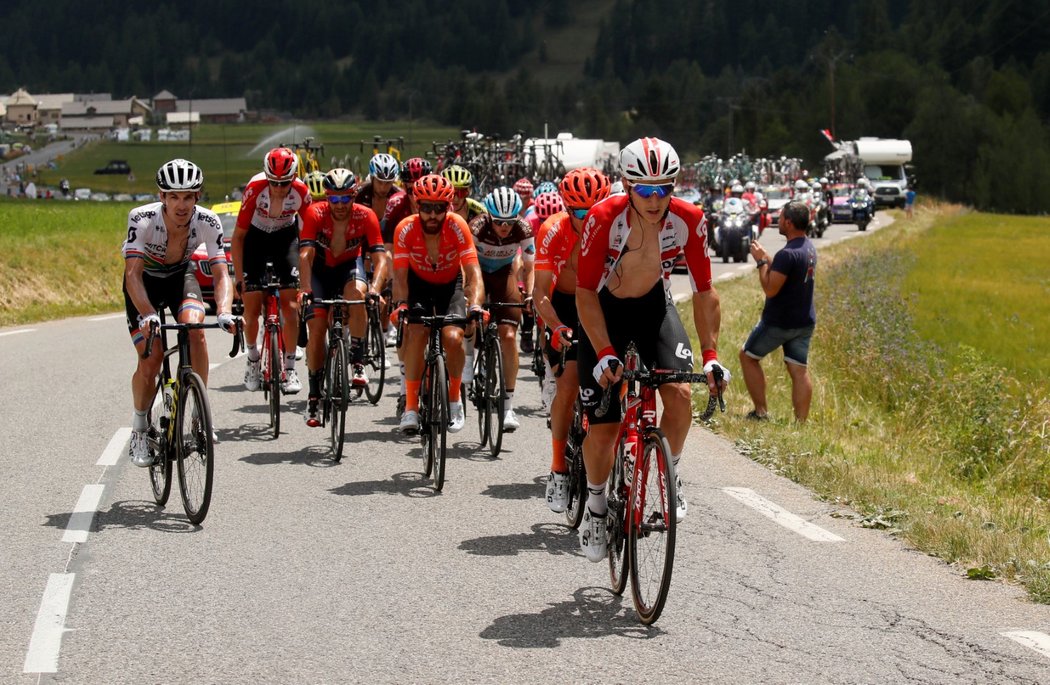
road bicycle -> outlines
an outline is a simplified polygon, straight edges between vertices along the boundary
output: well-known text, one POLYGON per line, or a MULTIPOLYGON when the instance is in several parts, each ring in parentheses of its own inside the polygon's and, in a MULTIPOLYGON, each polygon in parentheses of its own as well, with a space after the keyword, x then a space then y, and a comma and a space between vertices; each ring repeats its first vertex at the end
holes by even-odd
MULTIPOLYGON (((150 483, 155 502, 162 507, 167 503, 170 493, 173 462, 177 463, 181 497, 186 515, 191 523, 198 525, 204 520, 209 510, 214 478, 214 442, 212 418, 205 383, 191 366, 189 332, 193 330, 219 328, 219 324, 191 323, 165 324, 165 313, 160 309, 160 326, 154 327, 147 335, 143 359, 151 355, 154 341, 159 337, 164 350, 162 370, 159 376, 154 401, 148 413, 147 441, 152 460, 149 470, 150 483), (177 345, 169 348, 166 334, 170 330, 177 331, 177 345), (178 367, 172 375, 170 357, 178 354, 178 367)), ((243 347, 242 320, 238 318, 230 357, 236 357, 243 347)))
MULTIPOLYGON (((498 329, 499 322, 494 317, 490 317, 488 322, 483 328, 479 326, 475 336, 475 345, 473 378, 468 391, 468 398, 477 410, 481 448, 489 445, 491 457, 496 458, 501 450, 503 437, 506 400, 506 388, 503 370, 502 349, 498 329)), ((500 307, 525 308, 525 303, 510 303, 496 302, 483 305, 488 312, 500 307)))
POLYGON ((264 399, 268 400, 270 425, 275 439, 280 435, 280 412, 281 384, 285 380, 284 357, 285 351, 280 309, 280 291, 283 287, 276 275, 272 261, 265 264, 265 274, 266 282, 263 289, 265 294, 264 310, 265 314, 263 342, 261 356, 261 383, 264 394, 264 399))
POLYGON ((445 326, 454 325, 462 326, 470 322, 470 318, 439 315, 431 316, 409 313, 406 317, 403 312, 399 319, 397 346, 401 347, 404 324, 422 324, 428 327, 428 338, 424 354, 424 368, 419 397, 420 432, 423 444, 424 477, 432 477, 436 491, 442 491, 445 477, 446 448, 449 419, 449 411, 447 362, 441 334, 445 326))
POLYGON ((345 417, 350 395, 350 385, 348 377, 348 354, 343 322, 349 305, 363 302, 337 298, 314 300, 314 304, 330 308, 327 335, 327 348, 323 373, 324 382, 321 401, 321 413, 322 425, 329 428, 330 445, 333 462, 341 461, 345 437, 345 417))
POLYGON ((380 301, 377 295, 369 293, 365 300, 352 301, 352 304, 365 304, 367 318, 366 333, 360 343, 362 347, 361 354, 361 362, 365 368, 368 381, 367 385, 355 388, 358 398, 363 392, 372 405, 377 405, 383 394, 385 381, 386 365, 385 338, 382 326, 384 320, 380 314, 380 301))
MULTIPOLYGON (((567 436, 565 448, 565 460, 568 471, 566 519, 572 529, 577 529, 582 521, 588 495, 587 491, 586 470, 583 457, 583 442, 589 430, 589 420, 583 408, 581 398, 577 392, 573 408, 573 416, 567 436)), ((560 362, 554 372, 554 378, 560 377, 565 369, 568 347, 563 347, 560 351, 560 362)), ((578 343, 574 336, 571 342, 571 347, 576 347, 578 343)))
MULTIPOLYGON (((623 380, 626 389, 613 469, 607 485, 608 505, 608 556, 611 586, 615 594, 622 594, 630 577, 635 610, 643 624, 650 625, 658 619, 665 605, 672 576, 676 537, 677 480, 669 443, 657 423, 657 387, 665 383, 706 383, 706 374, 669 370, 646 370, 641 363, 636 346, 632 341, 625 351, 623 380)), ((595 416, 605 416, 613 393, 611 386, 604 391, 595 416)), ((720 374, 716 372, 716 382, 721 389, 720 374)))

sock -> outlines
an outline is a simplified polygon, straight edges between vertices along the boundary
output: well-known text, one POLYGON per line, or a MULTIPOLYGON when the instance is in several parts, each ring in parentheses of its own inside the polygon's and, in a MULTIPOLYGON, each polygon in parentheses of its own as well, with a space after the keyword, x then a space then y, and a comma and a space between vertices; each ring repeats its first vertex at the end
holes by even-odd
POLYGON ((294 351, 291 353, 286 353, 284 357, 285 367, 286 370, 294 370, 296 362, 295 357, 294 351))
POLYGON ((400 381, 400 395, 406 395, 406 385, 405 368, 404 363, 399 363, 400 381))
POLYGON ((249 345, 246 347, 248 359, 253 362, 260 360, 261 355, 257 345, 249 345))
POLYGON ((324 371, 321 369, 316 371, 311 371, 308 373, 309 383, 309 398, 319 398, 321 395, 321 385, 324 371))
POLYGON ((132 429, 136 431, 145 431, 147 428, 147 410, 140 411, 136 409, 133 410, 132 429))
POLYGON ((350 355, 352 363, 358 364, 363 362, 363 353, 362 338, 351 337, 350 342, 350 355))
POLYGON ((513 406, 514 389, 506 389, 505 407, 505 411, 509 411, 512 410, 513 406))
POLYGON ((606 483, 595 484, 588 481, 587 485, 588 491, 588 495, 587 508, 594 514, 600 516, 604 516, 607 512, 606 483))
POLYGON ((419 405, 419 392, 421 384, 421 381, 407 381, 406 384, 406 402, 405 411, 418 411, 419 405))
POLYGON ((449 402, 460 402, 460 395, 462 379, 461 377, 449 377, 449 402))
POLYGON ((559 473, 567 473, 568 469, 565 458, 566 439, 552 439, 552 454, 551 471, 559 473))

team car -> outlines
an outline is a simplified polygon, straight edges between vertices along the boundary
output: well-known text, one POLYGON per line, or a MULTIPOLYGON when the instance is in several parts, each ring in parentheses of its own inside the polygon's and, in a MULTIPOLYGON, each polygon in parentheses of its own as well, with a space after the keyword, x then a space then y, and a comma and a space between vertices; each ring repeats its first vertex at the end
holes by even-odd
MULTIPOLYGON (((206 248, 202 243, 191 256, 191 265, 201 290, 206 305, 213 310, 215 309, 214 290, 214 283, 206 248)), ((235 224, 241 203, 238 201, 215 204, 211 208, 218 217, 222 225, 228 271, 232 279, 234 273, 230 249, 231 242, 235 224)))

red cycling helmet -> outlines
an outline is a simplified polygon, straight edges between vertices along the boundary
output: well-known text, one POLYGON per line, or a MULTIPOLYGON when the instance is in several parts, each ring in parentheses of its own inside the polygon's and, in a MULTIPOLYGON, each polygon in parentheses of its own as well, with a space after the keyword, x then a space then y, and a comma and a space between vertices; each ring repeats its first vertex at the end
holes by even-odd
POLYGON ((533 182, 526 178, 522 178, 514 183, 513 190, 519 194, 527 194, 530 198, 534 189, 533 182))
POLYGON ((588 167, 583 167, 570 171, 562 180, 559 187, 562 199, 567 207, 575 209, 588 209, 598 202, 606 198, 610 194, 611 184, 607 177, 598 170, 588 167))
POLYGON ((415 157, 405 161, 401 169, 401 180, 406 186, 413 183, 422 177, 433 172, 431 163, 426 159, 415 157))
POLYGON ((535 198, 533 204, 541 220, 545 220, 554 214, 565 211, 565 205, 560 194, 556 192, 547 192, 539 195, 535 198))
POLYGON ((427 174, 415 181, 413 185, 413 195, 417 202, 451 203, 455 194, 455 188, 447 178, 436 174, 427 174))
POLYGON ((288 148, 281 147, 270 150, 264 158, 264 174, 269 181, 280 182, 293 180, 296 176, 298 161, 296 155, 288 148))

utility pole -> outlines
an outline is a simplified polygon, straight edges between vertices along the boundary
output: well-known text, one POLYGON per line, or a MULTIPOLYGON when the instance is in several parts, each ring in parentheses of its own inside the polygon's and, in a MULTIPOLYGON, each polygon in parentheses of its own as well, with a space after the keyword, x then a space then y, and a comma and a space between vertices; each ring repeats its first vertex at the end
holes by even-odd
POLYGON ((835 71, 837 62, 846 55, 846 51, 842 50, 835 54, 827 57, 829 71, 830 93, 830 130, 832 134, 832 138, 836 139, 836 123, 835 100, 835 71))

